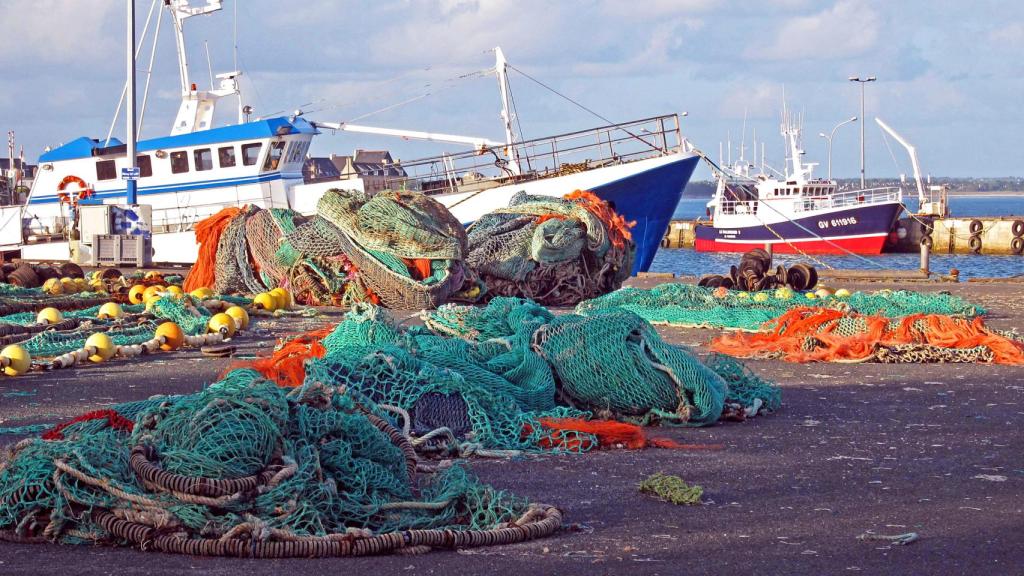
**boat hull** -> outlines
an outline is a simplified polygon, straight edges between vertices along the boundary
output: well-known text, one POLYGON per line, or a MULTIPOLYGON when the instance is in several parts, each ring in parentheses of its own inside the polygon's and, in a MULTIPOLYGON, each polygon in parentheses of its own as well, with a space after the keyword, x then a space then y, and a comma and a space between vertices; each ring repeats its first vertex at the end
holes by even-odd
POLYGON ((636 247, 633 274, 648 270, 667 230, 670 221, 685 188, 699 160, 697 156, 689 154, 672 154, 664 156, 601 168, 564 176, 493 188, 477 192, 440 195, 434 197, 447 207, 464 225, 469 225, 481 216, 496 209, 507 207, 513 195, 521 191, 534 195, 562 197, 576 190, 589 190, 611 204, 627 221, 636 222, 631 231, 636 247))
POLYGON ((819 213, 792 220, 752 226, 727 228, 710 225, 698 226, 696 230, 695 249, 702 252, 743 252, 770 244, 774 253, 837 254, 853 253, 864 255, 876 255, 881 253, 888 235, 900 214, 903 207, 898 203, 886 203, 819 213))

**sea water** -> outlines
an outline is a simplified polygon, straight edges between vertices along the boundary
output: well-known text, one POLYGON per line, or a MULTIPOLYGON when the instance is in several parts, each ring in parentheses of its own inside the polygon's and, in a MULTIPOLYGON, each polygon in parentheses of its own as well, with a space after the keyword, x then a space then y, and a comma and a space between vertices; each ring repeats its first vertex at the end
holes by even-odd
MULTIPOLYGON (((930 259, 930 269, 936 273, 945 274, 954 268, 959 269, 961 278, 1013 276, 1024 275, 1024 256, 968 255, 933 254, 930 259)), ((676 249, 660 248, 651 266, 651 272, 668 272, 698 276, 706 274, 727 274, 731 265, 738 263, 739 255, 728 253, 699 253, 691 249, 676 249)), ((783 266, 803 261, 822 268, 829 267, 840 269, 892 269, 915 270, 919 265, 919 253, 901 253, 864 257, 845 255, 776 255, 775 261, 783 266)), ((978 195, 949 197, 950 211, 955 216, 1003 216, 1020 215, 1024 220, 1024 195, 978 195)), ((694 219, 705 216, 705 208, 708 198, 682 198, 674 215, 678 219, 694 219)), ((909 208, 917 208, 913 202, 909 208)))

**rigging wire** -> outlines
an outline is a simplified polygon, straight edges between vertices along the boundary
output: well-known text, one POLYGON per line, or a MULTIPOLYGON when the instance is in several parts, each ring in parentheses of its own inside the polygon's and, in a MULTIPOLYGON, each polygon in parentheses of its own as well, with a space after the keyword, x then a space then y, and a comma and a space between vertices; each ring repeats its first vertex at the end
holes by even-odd
MULTIPOLYGON (((519 73, 528 79, 594 116, 611 125, 615 124, 614 122, 590 108, 562 93, 550 86, 519 69, 510 63, 506 63, 507 67, 519 73)), ((632 137, 642 142, 654 150, 661 150, 661 148, 653 144, 636 134, 624 128, 619 128, 632 137)))
MULTIPOLYGON (((438 82, 430 81, 423 84, 425 91, 395 103, 389 104, 346 120, 346 122, 352 122, 401 107, 408 104, 436 94, 442 91, 450 89, 457 85, 459 81, 484 77, 494 72, 492 68, 481 69, 444 79, 438 82)), ((314 113, 336 108, 353 106, 359 103, 361 99, 344 102, 339 102, 331 105, 304 111, 304 113, 314 113)), ((407 73, 388 80, 384 83, 390 83, 421 70, 414 70, 407 73)))

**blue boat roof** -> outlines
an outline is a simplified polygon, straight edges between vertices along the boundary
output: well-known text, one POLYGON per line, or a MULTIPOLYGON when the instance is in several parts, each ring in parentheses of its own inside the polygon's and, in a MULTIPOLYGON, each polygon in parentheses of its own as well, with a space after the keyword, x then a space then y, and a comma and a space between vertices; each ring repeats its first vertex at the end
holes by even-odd
MULTIPOLYGON (((190 133, 139 141, 137 145, 137 151, 142 152, 160 149, 168 149, 243 140, 249 140, 289 134, 315 134, 319 133, 314 126, 301 117, 293 119, 282 117, 277 117, 236 125, 228 126, 190 133)), ((39 163, 90 157, 95 150, 125 145, 122 141, 112 138, 109 143, 86 137, 80 137, 59 147, 44 153, 39 158, 39 163)))

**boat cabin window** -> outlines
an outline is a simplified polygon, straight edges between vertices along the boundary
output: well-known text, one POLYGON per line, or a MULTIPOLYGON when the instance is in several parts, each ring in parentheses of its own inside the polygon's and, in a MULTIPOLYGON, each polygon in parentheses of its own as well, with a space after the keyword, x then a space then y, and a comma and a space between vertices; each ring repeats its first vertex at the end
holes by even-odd
POLYGON ((286 143, 282 141, 271 143, 270 150, 263 166, 264 171, 276 170, 280 165, 286 143))
POLYGON ((174 174, 184 173, 189 171, 188 155, 186 151, 170 152, 170 158, 171 172, 174 174))
POLYGON ((301 141, 294 141, 291 145, 286 156, 287 159, 287 163, 291 164, 301 162, 305 156, 305 152, 308 150, 309 142, 301 141))
POLYGON ((226 147, 222 147, 218 149, 218 156, 219 166, 222 168, 234 167, 236 165, 235 150, 234 146, 230 146, 226 147))
POLYGON ((110 180, 116 178, 115 160, 105 160, 103 161, 97 161, 96 166, 97 180, 110 180))
POLYGON ((147 155, 139 155, 136 159, 136 165, 139 169, 141 178, 150 177, 152 176, 151 156, 147 155))
POLYGON ((262 143, 245 144, 241 147, 243 159, 243 164, 246 166, 256 165, 261 151, 262 143))
POLYGON ((211 170, 213 167, 212 154, 211 149, 207 148, 205 149, 198 149, 193 151, 194 155, 195 171, 202 171, 211 170))

